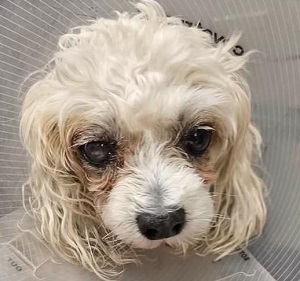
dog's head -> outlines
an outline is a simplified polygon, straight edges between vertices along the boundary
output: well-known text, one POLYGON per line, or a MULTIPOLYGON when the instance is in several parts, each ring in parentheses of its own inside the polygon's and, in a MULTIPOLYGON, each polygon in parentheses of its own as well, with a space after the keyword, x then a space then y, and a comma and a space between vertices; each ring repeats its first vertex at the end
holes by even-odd
POLYGON ((136 5, 141 12, 136 15, 121 14, 117 20, 99 20, 88 26, 81 27, 62 37, 59 42, 60 49, 51 62, 49 73, 32 87, 26 95, 22 114, 21 129, 24 142, 33 159, 32 175, 30 181, 32 195, 31 210, 41 221, 41 233, 65 258, 76 260, 96 272, 102 272, 102 266, 115 262, 119 264, 125 262, 123 245, 141 248, 153 248, 165 243, 184 252, 189 246, 207 252, 227 254, 246 244, 252 236, 261 233, 265 218, 262 183, 251 167, 252 157, 260 143, 260 136, 251 123, 251 114, 248 88, 238 72, 244 65, 248 55, 237 57, 230 54, 230 48, 236 43, 234 39, 215 47, 207 34, 201 30, 183 25, 181 20, 167 17, 161 7, 154 1, 136 5))

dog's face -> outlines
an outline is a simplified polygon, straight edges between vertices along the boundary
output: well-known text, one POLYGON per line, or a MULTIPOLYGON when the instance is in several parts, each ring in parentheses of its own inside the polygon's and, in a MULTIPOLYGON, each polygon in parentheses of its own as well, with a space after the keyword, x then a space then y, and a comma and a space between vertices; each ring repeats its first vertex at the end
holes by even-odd
MULTIPOLYGON (((220 155, 224 153, 230 128, 222 124, 229 116, 230 101, 225 101, 222 94, 209 89, 197 90, 182 86, 169 86, 162 74, 148 72, 142 75, 144 81, 140 85, 135 81, 129 81, 136 90, 125 97, 120 92, 117 99, 95 102, 87 112, 94 111, 92 121, 86 116, 80 123, 83 127, 70 119, 70 126, 74 127, 74 134, 70 143, 76 167, 70 167, 82 183, 93 194, 95 206, 102 217, 104 225, 126 243, 143 248, 155 247, 165 241, 171 244, 179 244, 198 237, 208 230, 214 213, 212 197, 209 190, 216 177, 216 164, 220 155), (218 109, 220 114, 213 113, 218 109), (102 118, 97 120, 97 115, 102 118), (122 100, 118 101, 119 96, 122 100)), ((79 116, 84 116, 83 111, 79 116)))
POLYGON ((170 244, 180 244, 196 238, 208 230, 214 214, 212 197, 209 190, 216 180, 216 165, 220 157, 226 150, 228 132, 233 129, 228 127, 228 118, 232 118, 230 111, 230 100, 217 90, 209 89, 198 90, 184 86, 169 86, 163 74, 148 72, 141 75, 144 82, 129 81, 135 90, 124 97, 121 90, 116 99, 113 98, 110 102, 102 101, 94 103, 91 109, 95 114, 91 120, 87 119, 80 121, 84 128, 72 121, 70 126, 75 126, 75 134, 71 143, 78 165, 75 174, 80 174, 79 180, 93 193, 95 206, 102 217, 105 226, 126 243, 143 248, 156 247, 165 241, 170 244), (96 116, 102 116, 99 121, 96 116), (119 96, 122 100, 118 101, 119 96))
POLYGON ((200 30, 184 26, 179 20, 166 17, 161 7, 154 3, 138 4, 141 13, 132 18, 127 15, 120 16, 119 20, 101 20, 74 33, 63 36, 60 41, 61 49, 53 59, 54 66, 46 77, 34 85, 27 94, 24 104, 21 127, 24 143, 33 157, 33 169, 30 183, 33 198, 30 210, 40 218, 42 234, 64 257, 76 260, 97 272, 102 271, 93 267, 94 255, 91 251, 90 244, 109 259, 120 262, 122 253, 118 252, 118 259, 114 251, 116 243, 141 248, 155 248, 163 243, 185 250, 189 245, 197 249, 202 242, 204 250, 226 254, 247 242, 251 236, 260 233, 264 222, 265 214, 261 182, 251 167, 251 157, 259 141, 259 135, 250 122, 251 117, 247 86, 237 72, 244 64, 246 57, 234 57, 228 52, 234 42, 230 41, 222 46, 213 46, 208 35, 200 30))

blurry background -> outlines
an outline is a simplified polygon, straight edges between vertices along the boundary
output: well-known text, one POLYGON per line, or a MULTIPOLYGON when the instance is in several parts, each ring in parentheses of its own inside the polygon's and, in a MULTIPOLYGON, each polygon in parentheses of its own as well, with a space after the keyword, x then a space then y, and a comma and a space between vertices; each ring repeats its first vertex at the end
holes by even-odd
MULTIPOLYGON (((300 191, 299 187, 300 175, 300 61, 300 0, 290 0, 159 0, 169 15, 179 16, 193 23, 201 22, 201 27, 208 30, 216 40, 228 37, 234 30, 243 30, 243 35, 235 51, 238 55, 245 50, 258 49, 261 53, 253 58, 249 68, 248 78, 252 90, 254 118, 262 133, 264 141, 263 155, 265 168, 265 180, 269 189, 269 218, 264 236, 249 249, 256 258, 273 276, 277 280, 286 280, 295 281, 300 280, 300 191)), ((125 0, 5 0, 0 1, 0 178, 0 217, 18 209, 22 205, 20 187, 28 175, 29 164, 21 145, 18 135, 18 119, 22 95, 19 90, 24 78, 34 71, 42 68, 51 57, 56 49, 57 39, 71 27, 84 24, 88 19, 102 17, 115 17, 113 10, 124 11, 133 11, 132 5, 125 0)))

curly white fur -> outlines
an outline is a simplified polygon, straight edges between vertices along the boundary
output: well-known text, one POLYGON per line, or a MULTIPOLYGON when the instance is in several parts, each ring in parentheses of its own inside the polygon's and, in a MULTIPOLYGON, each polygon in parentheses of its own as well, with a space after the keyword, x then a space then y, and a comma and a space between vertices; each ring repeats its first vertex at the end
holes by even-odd
POLYGON ((26 186, 31 190, 28 209, 40 223, 39 229, 46 241, 63 257, 71 262, 79 263, 103 278, 110 278, 118 272, 116 267, 135 260, 133 248, 153 248, 165 243, 183 252, 192 247, 199 253, 218 253, 221 257, 247 245, 252 237, 261 234, 265 220, 266 213, 263 195, 263 184, 252 168, 252 158, 259 150, 261 141, 259 133, 251 123, 251 114, 249 89, 239 73, 248 58, 248 54, 238 57, 231 55, 230 50, 239 38, 234 37, 224 44, 215 45, 206 33, 194 27, 186 27, 179 18, 167 17, 160 5, 152 1, 145 1, 136 5, 140 12, 132 16, 126 13, 118 14, 118 20, 100 19, 89 25, 76 28, 59 39, 59 50, 47 67, 48 74, 29 89, 24 101, 21 123, 21 133, 25 146, 32 157, 32 174, 26 186), (185 207, 188 221, 179 235, 162 240, 148 240, 138 230, 135 219, 140 211, 155 212, 173 205, 185 207), (123 163, 116 168, 111 168, 101 172, 85 165, 79 159, 75 149, 89 140, 96 140, 108 134, 122 144, 123 148, 119 156, 123 163), (175 145, 184 128, 203 123, 213 124, 214 137, 207 159, 198 162, 192 161, 175 145))

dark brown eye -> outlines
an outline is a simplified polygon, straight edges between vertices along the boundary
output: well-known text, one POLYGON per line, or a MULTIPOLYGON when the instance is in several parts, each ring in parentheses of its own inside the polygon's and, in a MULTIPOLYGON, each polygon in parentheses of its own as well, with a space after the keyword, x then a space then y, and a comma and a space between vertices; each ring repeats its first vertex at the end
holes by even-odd
POLYGON ((92 141, 83 145, 80 147, 80 151, 82 155, 85 159, 86 161, 95 166, 104 166, 108 164, 111 160, 113 156, 115 153, 115 145, 107 142, 96 141, 92 141))
POLYGON ((193 129, 186 135, 185 136, 183 141, 185 149, 187 153, 193 156, 200 156, 205 152, 209 145, 211 141, 212 132, 212 128, 204 126, 202 127, 197 127, 193 129))

